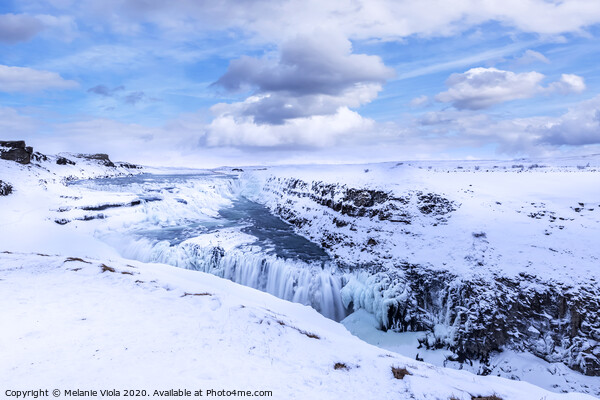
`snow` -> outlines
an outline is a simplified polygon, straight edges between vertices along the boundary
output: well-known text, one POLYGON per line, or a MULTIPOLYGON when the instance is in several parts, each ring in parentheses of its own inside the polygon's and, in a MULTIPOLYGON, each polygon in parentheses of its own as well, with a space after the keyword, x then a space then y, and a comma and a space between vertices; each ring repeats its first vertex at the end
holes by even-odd
POLYGON ((387 253, 415 264, 428 264, 445 269, 441 263, 452 264, 452 271, 464 276, 471 275, 501 273, 514 276, 523 271, 533 275, 548 276, 565 281, 588 281, 589 277, 600 278, 596 245, 600 232, 600 156, 578 161, 567 160, 542 168, 527 168, 538 163, 520 163, 525 169, 513 168, 514 162, 436 162, 392 163, 352 166, 313 166, 270 168, 266 170, 246 172, 247 180, 256 182, 248 185, 247 195, 267 204, 271 209, 288 200, 293 202, 292 207, 312 222, 301 232, 318 241, 331 223, 327 216, 333 214, 328 208, 315 202, 307 196, 296 198, 286 191, 286 179, 300 179, 308 183, 307 189, 295 189, 302 194, 308 194, 312 183, 339 184, 341 188, 365 188, 387 192, 399 197, 404 196, 417 189, 423 192, 439 193, 459 205, 442 224, 437 219, 417 212, 409 206, 414 218, 411 225, 404 226, 390 221, 376 221, 363 217, 352 218, 358 231, 352 232, 348 226, 335 229, 339 234, 351 236, 354 243, 363 243, 372 237, 380 243, 371 251, 354 250, 346 246, 334 247, 333 251, 344 260, 367 263, 382 259, 381 254, 387 253), (488 268, 481 269, 475 261, 483 249, 472 233, 484 232, 489 245, 485 249, 488 268), (593 166, 581 170, 575 166, 592 162, 593 166), (528 215, 537 212, 545 212, 539 219, 528 215), (257 193, 256 187, 267 188, 257 193), (582 207, 580 213, 573 209, 582 207))
MULTIPOLYGON (((332 266, 327 268, 261 254, 254 237, 236 228, 224 228, 175 243, 132 238, 130 230, 139 227, 176 228, 190 219, 211 221, 241 193, 275 208, 276 203, 269 177, 341 182, 350 186, 386 189, 403 196, 408 188, 416 186, 442 193, 461 205, 446 223, 433 227, 427 216, 410 226, 416 235, 405 235, 386 222, 374 224, 369 218, 352 218, 358 229, 342 228, 356 244, 375 238, 374 252, 340 246, 329 250, 331 254, 353 261, 387 260, 385 253, 442 268, 441 261, 452 260, 454 272, 466 275, 491 274, 464 260, 476 246, 486 246, 473 237, 473 232, 485 232, 496 273, 513 274, 524 271, 576 284, 598 276, 595 245, 599 232, 598 211, 586 211, 600 196, 598 186, 590 185, 598 175, 594 167, 573 171, 581 160, 542 171, 527 170, 522 173, 492 172, 494 179, 469 170, 453 171, 452 181, 446 178, 451 166, 441 164, 430 170, 423 165, 399 166, 392 164, 357 166, 248 169, 236 181, 226 168, 221 180, 206 181, 183 178, 198 171, 155 170, 151 172, 183 176, 172 189, 155 192, 160 201, 149 201, 115 183, 106 191, 93 190, 96 183, 65 186, 66 181, 146 172, 101 166, 93 161, 71 157, 78 165, 55 165, 54 159, 27 167, 0 159, 0 179, 14 185, 14 194, 0 197, 0 253, 0 316, 4 328, 0 330, 0 375, 16 389, 30 385, 52 388, 190 388, 272 390, 275 398, 360 398, 469 399, 473 396, 497 394, 503 399, 592 399, 588 394, 557 394, 526 383, 443 368, 413 360, 417 332, 398 334, 376 330, 386 296, 376 298, 374 290, 382 281, 365 270, 343 275, 332 266), (550 236, 539 234, 551 224, 524 215, 539 210, 527 200, 532 197, 545 199, 544 209, 572 218, 562 230, 554 227, 550 236), (314 311, 341 320, 350 299, 375 315, 358 310, 343 321, 346 327, 314 311), (412 374, 401 380, 392 378, 391 366, 407 367, 412 374), (225 252, 216 264, 208 261, 219 248, 225 252), (572 210, 580 200, 587 205, 582 212, 572 210), (348 365, 348 370, 332 368, 337 361, 348 365), (120 205, 98 211, 84 209, 108 205, 120 205), (105 218, 83 221, 84 217, 101 215, 105 218), (560 269, 556 265, 570 265, 576 270, 560 269), (372 346, 352 335, 349 331, 379 347, 372 346), (62 218, 68 221, 64 226, 54 222, 62 218)), ((295 204, 305 217, 314 217, 315 222, 300 233, 314 239, 332 227, 325 208, 303 197, 295 204)), ((506 358, 516 373, 549 389, 543 363, 518 355, 506 358)), ((559 364, 551 364, 562 380, 577 380, 574 391, 599 386, 597 377, 587 379, 559 364)), ((424 352, 420 355, 433 364, 442 365, 444 352, 424 352)), ((447 335, 448 326, 436 325, 436 335, 447 335)), ((160 179, 155 175, 139 179, 160 179)))
POLYGON ((251 235, 243 233, 238 229, 222 229, 218 231, 209 233, 187 240, 185 242, 201 247, 219 247, 227 251, 234 249, 241 246, 251 244, 256 241, 255 237, 251 235))
POLYGON ((105 388, 159 390, 174 388, 188 389, 271 390, 274 398, 289 399, 390 398, 447 399, 451 396, 461 399, 470 399, 472 395, 497 395, 504 399, 593 399, 588 395, 551 393, 530 384, 491 377, 479 377, 467 372, 446 369, 415 361, 364 343, 345 330, 343 326, 323 317, 309 307, 280 300, 270 295, 206 274, 158 264, 149 264, 120 259, 71 261, 62 256, 44 256, 20 253, 1 253, 0 258, 0 297, 4 327, 0 332, 0 351, 3 355, 0 372, 11 388, 79 388, 88 390, 105 388), (393 379, 391 366, 407 368, 412 374, 401 380, 393 379), (346 364, 350 370, 336 370, 332 367, 338 362, 346 364), (103 264, 112 269, 102 272, 103 264))
MULTIPOLYGON (((507 350, 491 355, 489 375, 528 382, 551 391, 585 392, 598 389, 599 378, 586 376, 572 370, 561 363, 549 363, 529 353, 507 350)), ((352 334, 371 344, 384 349, 416 359, 418 357, 426 362, 434 365, 460 369, 474 373, 480 373, 484 367, 481 363, 473 362, 473 366, 466 363, 460 364, 446 359, 454 354, 446 349, 429 350, 419 344, 419 340, 433 339, 433 335, 428 335, 424 332, 405 332, 383 331, 378 328, 378 320, 366 310, 360 309, 351 314, 341 322, 352 334)), ((436 325, 435 337, 443 336, 446 327, 442 325, 436 325)))
MULTIPOLYGON (((424 313, 428 324, 437 327, 444 325, 446 331, 442 337, 447 345, 452 345, 458 330, 481 329, 468 321, 459 326, 460 315, 453 308, 443 312, 447 294, 461 296, 463 281, 471 282, 482 291, 475 306, 485 315, 497 314, 494 305, 501 294, 515 295, 502 281, 516 283, 519 291, 534 299, 557 289, 570 296, 587 296, 582 304, 594 304, 600 293, 597 283, 600 278, 598 243, 600 236, 600 155, 576 159, 502 161, 411 162, 364 165, 279 167, 244 172, 242 193, 265 204, 274 212, 296 225, 299 232, 314 241, 326 245, 331 256, 347 267, 342 297, 344 305, 368 311, 375 317, 377 327, 414 330, 412 326, 390 326, 389 310, 400 310, 398 323, 420 318, 417 313, 424 313), (386 192, 399 208, 400 217, 350 216, 360 198, 347 199, 349 191, 368 191, 386 192), (413 287, 402 276, 415 265, 427 279, 451 280, 456 287, 446 292, 432 292, 429 306, 440 311, 432 313, 417 306, 413 287), (424 213, 419 209, 420 193, 437 195, 451 203, 455 209, 444 214, 424 213)), ((567 325, 571 314, 558 321, 546 314, 536 326, 525 326, 522 331, 511 330, 506 333, 516 338, 517 347, 525 344, 547 360, 568 362, 572 366, 586 368, 583 358, 594 360, 600 345, 595 334, 575 338, 549 338, 547 325, 567 325), (579 346, 585 346, 586 351, 571 353, 579 346)), ((600 381, 571 371, 561 372, 565 379, 557 379, 553 373, 544 370, 534 377, 526 368, 507 368, 509 374, 496 369, 491 372, 519 379, 531 379, 553 390, 581 390, 600 395, 600 381)), ((597 308, 584 315, 583 329, 595 331, 597 308)), ((414 357, 417 352, 413 341, 412 350, 400 350, 414 357)), ((554 369, 565 370, 564 364, 552 363, 554 369)), ((376 205, 366 210, 379 211, 383 206, 376 205)), ((360 337, 369 340, 361 330, 356 330, 360 337)))

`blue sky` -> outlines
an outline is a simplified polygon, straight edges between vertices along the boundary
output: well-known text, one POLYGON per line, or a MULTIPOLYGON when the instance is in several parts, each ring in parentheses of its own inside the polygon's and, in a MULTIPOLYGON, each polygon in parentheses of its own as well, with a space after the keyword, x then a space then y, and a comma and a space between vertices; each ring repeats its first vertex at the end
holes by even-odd
POLYGON ((356 0, 324 1, 274 1, 126 0, 4 0, 0 6, 0 139, 25 139, 42 152, 108 152, 113 158, 151 164, 200 166, 324 162, 360 162, 417 159, 547 157, 600 152, 600 26, 600 5, 596 0, 412 1, 356 0))

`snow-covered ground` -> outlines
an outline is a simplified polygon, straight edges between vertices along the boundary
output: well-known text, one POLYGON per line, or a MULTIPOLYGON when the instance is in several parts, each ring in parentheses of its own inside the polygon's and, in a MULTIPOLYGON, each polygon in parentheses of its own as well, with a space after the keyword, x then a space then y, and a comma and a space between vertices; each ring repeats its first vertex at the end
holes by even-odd
POLYGON ((3 328, 0 332, 2 389, 56 388, 64 389, 136 389, 149 391, 171 389, 272 391, 272 398, 283 399, 395 398, 414 399, 467 399, 495 394, 503 399, 592 399, 584 394, 554 394, 527 383, 492 377, 479 377, 467 372, 434 367, 367 344, 352 335, 341 325, 323 317, 309 307, 280 300, 270 295, 203 273, 162 265, 107 259, 74 258, 17 253, 1 253, 0 258, 0 279, 3 328), (392 367, 405 368, 412 374, 401 380, 393 378, 392 367))
POLYGON ((375 322, 352 315, 345 323, 348 328, 370 342, 433 362, 511 378, 529 380, 553 390, 581 390, 600 395, 600 377, 582 377, 561 363, 596 376, 600 370, 600 327, 598 317, 600 266, 600 155, 572 159, 503 161, 412 162, 346 166, 280 167, 246 173, 247 193, 296 226, 301 233, 327 248, 330 254, 351 272, 342 292, 345 305, 375 314, 375 322), (429 331, 427 343, 453 349, 429 352, 416 341, 426 334, 410 332, 416 330, 429 331), (457 356, 458 350, 472 359, 463 363, 443 362, 446 355, 457 356), (373 325, 407 333, 372 331, 373 325), (477 349, 468 348, 476 339, 486 338, 477 349), (490 360, 483 365, 476 359, 478 355, 490 360), (532 353, 548 361, 530 358, 532 353))
MULTIPOLYGON (((239 180, 227 176, 233 171, 224 169, 223 180, 182 179, 173 187, 158 186, 152 197, 135 189, 151 187, 158 178, 140 176, 140 183, 126 187, 105 181, 103 191, 96 184, 64 185, 67 180, 121 176, 141 171, 107 167, 90 160, 74 159, 77 165, 56 165, 53 158, 36 166, 0 160, 0 179, 13 185, 13 194, 0 197, 0 253, 0 288, 3 328, 0 333, 2 390, 29 387, 100 389, 184 389, 271 390, 274 398, 361 398, 468 399, 495 394, 502 399, 592 399, 584 394, 556 394, 526 383, 443 368, 414 360, 415 334, 377 331, 378 320, 370 314, 354 313, 343 322, 348 329, 381 347, 372 346, 351 335, 344 327, 313 310, 202 272, 138 261, 154 250, 157 259, 190 268, 188 249, 224 249, 225 260, 243 256, 260 257, 251 271, 271 268, 264 291, 291 293, 291 299, 309 305, 315 285, 321 303, 335 295, 325 295, 322 288, 335 282, 348 284, 350 278, 325 271, 317 281, 282 270, 295 263, 281 260, 258 237, 239 227, 221 226, 207 232, 206 227, 223 220, 218 210, 232 206, 241 193, 276 209, 278 203, 273 195, 277 177, 340 183, 353 187, 366 187, 403 194, 412 187, 443 193, 460 207, 433 229, 437 216, 425 216, 411 225, 415 235, 407 235, 386 220, 352 216, 356 231, 345 227, 352 242, 366 241, 368 251, 331 241, 328 253, 343 262, 404 259, 432 264, 452 257, 458 274, 490 274, 462 256, 477 253, 473 233, 485 232, 493 268, 505 268, 503 274, 519 273, 523 259, 532 257, 531 274, 550 274, 563 282, 585 283, 598 275, 593 247, 598 234, 598 215, 588 210, 598 193, 598 187, 590 184, 599 176, 592 166, 577 170, 578 160, 566 168, 553 167, 552 178, 533 175, 518 182, 513 191, 503 188, 521 177, 512 171, 479 173, 486 165, 453 171, 446 165, 392 165, 272 168, 245 172, 239 180), (544 199, 543 210, 557 214, 576 213, 568 227, 554 229, 543 249, 529 256, 533 244, 539 246, 539 219, 524 216, 520 208, 531 198, 544 199), (576 252, 583 278, 556 268, 557 262, 572 266, 576 252), (151 227, 176 231, 168 240, 152 239, 151 227), (393 378, 392 367, 406 367, 412 374, 401 380, 393 378), (311 282, 306 291, 280 285, 284 282, 304 282, 311 282), (587 206, 582 212, 568 208, 575 196, 587 206), (501 234, 502 224, 510 225, 506 236, 501 234), (571 239, 564 231, 579 235, 577 242, 571 239), (558 255, 545 258, 551 246, 558 255), (394 335, 414 335, 387 340, 394 335), (461 242, 467 236, 469 247, 461 242)), ((598 377, 585 377, 559 364, 549 364, 517 354, 510 358, 511 367, 522 369, 515 375, 554 390, 598 392, 598 377), (529 365, 535 369, 554 368, 559 371, 522 372, 529 365), (554 378, 560 386, 552 388, 548 381, 554 378)), ((329 209, 313 202, 297 209, 314 222, 297 231, 320 243, 319 232, 331 232, 331 221, 323 217, 329 209)), ((222 270, 210 272, 259 287, 262 275, 246 275, 234 268, 237 278, 222 270)), ((441 351, 418 350, 427 361, 441 364, 441 351)), ((517 174, 537 173, 537 169, 525 169, 517 174)), ((176 171, 153 171, 173 175, 176 171)), ((296 201, 293 195, 282 199, 296 201)))
MULTIPOLYGON (((311 221, 301 229, 308 236, 320 240, 326 232, 331 232, 331 215, 345 225, 336 227, 336 235, 350 238, 355 246, 349 246, 342 240, 332 242, 331 251, 350 264, 378 262, 388 259, 403 259, 414 264, 427 264, 463 275, 501 274, 514 275, 524 271, 533 275, 546 276, 576 283, 600 277, 598 243, 600 236, 600 155, 576 160, 540 161, 480 161, 389 163, 366 165, 280 167, 248 173, 249 186, 267 188, 254 195, 274 210, 284 202, 291 201, 293 211, 302 210, 302 217, 311 221), (392 217, 387 219, 345 215, 315 201, 311 196, 314 183, 333 186, 331 200, 344 203, 345 188, 379 190, 399 200, 393 205, 404 205, 402 210, 388 210, 392 217), (453 211, 427 214, 419 211, 418 192, 437 194, 452 202, 453 211), (299 183, 291 190, 286 184, 297 179, 308 184, 304 188, 299 183), (368 245, 369 238, 378 243, 368 245), (486 268, 481 268, 480 261, 485 262, 486 268)), ((249 195, 257 192, 253 187, 249 195)))
MULTIPOLYGON (((396 332, 389 330, 385 332, 378 328, 377 320, 373 315, 363 310, 357 310, 341 322, 351 333, 365 341, 378 347, 413 358, 418 357, 426 362, 437 366, 441 366, 468 371, 479 374, 487 367, 487 375, 504 377, 510 379, 528 382, 549 390, 557 392, 580 392, 590 393, 598 396, 600 382, 600 378, 587 376, 572 370, 562 363, 550 363, 528 352, 520 352, 508 349, 491 355, 489 365, 483 365, 479 362, 463 363, 449 361, 446 359, 454 353, 446 349, 427 349, 418 342, 427 335, 423 332, 396 332)), ((442 325, 437 329, 446 329, 442 325)))

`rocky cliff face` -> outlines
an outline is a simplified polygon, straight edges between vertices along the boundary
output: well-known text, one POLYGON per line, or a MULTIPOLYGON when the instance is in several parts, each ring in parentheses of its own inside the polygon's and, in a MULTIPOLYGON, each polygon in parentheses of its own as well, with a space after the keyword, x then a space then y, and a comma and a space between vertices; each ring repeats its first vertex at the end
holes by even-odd
POLYGON ((14 161, 23 164, 28 164, 31 162, 31 158, 33 154, 33 148, 26 145, 24 141, 0 141, 0 158, 5 160, 14 161))
POLYGON ((103 165, 109 167, 115 167, 115 164, 110 160, 108 155, 103 153, 99 153, 97 154, 80 154, 76 157, 97 161, 103 165))
POLYGON ((550 362, 561 361, 570 367, 588 375, 600 376, 600 286, 592 279, 585 283, 575 283, 524 272, 513 274, 495 270, 488 260, 494 245, 484 232, 472 232, 472 253, 460 261, 486 273, 457 273, 452 259, 438 259, 433 262, 414 262, 409 255, 397 250, 406 238, 415 237, 435 249, 435 240, 427 241, 419 227, 429 229, 444 229, 461 204, 440 193, 408 189, 400 196, 396 193, 322 182, 309 182, 298 179, 270 177, 263 186, 264 201, 277 215, 296 226, 302 233, 328 250, 348 277, 342 295, 346 306, 351 309, 363 308, 377 316, 383 329, 430 332, 422 344, 428 347, 448 348, 455 353, 454 359, 462 362, 475 359, 486 362, 491 352, 508 347, 530 352, 550 362), (434 335, 434 327, 441 324, 446 327, 443 334, 434 335))

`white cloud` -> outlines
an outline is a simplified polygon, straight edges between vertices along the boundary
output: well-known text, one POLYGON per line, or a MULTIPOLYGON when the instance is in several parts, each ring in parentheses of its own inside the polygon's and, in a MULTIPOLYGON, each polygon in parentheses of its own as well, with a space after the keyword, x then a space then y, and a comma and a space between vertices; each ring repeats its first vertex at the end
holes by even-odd
MULTIPOLYGON (((334 115, 296 119, 283 125, 257 125, 248 118, 236 119, 229 115, 218 116, 209 125, 200 114, 182 115, 161 127, 152 127, 106 119, 85 120, 51 125, 46 127, 52 134, 29 133, 18 136, 35 146, 37 150, 51 154, 64 151, 91 153, 109 153, 111 159, 162 165, 208 167, 214 167, 225 164, 234 165, 276 163, 293 159, 303 162, 318 160, 325 161, 334 161, 338 150, 345 152, 347 161, 356 160, 356 144, 375 145, 369 136, 374 134, 375 123, 346 108, 342 108, 334 115), (324 156, 319 153, 335 149, 324 156)), ((368 154, 357 154, 366 161, 380 155, 373 152, 368 154)))
POLYGON ((467 154, 479 154, 484 157, 490 157, 490 147, 510 156, 550 154, 560 149, 579 147, 588 151, 600 151, 600 95, 572 107, 562 115, 555 117, 542 116, 507 119, 472 111, 451 109, 430 112, 417 119, 382 124, 363 117, 347 108, 340 108, 336 114, 293 119, 281 125, 255 124, 250 117, 237 117, 228 113, 218 114, 211 123, 199 113, 182 115, 161 127, 151 127, 105 119, 98 119, 58 124, 43 124, 43 134, 39 131, 42 124, 10 108, 0 108, 0 131, 14 133, 13 139, 24 139, 38 150, 50 154, 63 151, 109 153, 114 160, 187 166, 243 165, 288 162, 345 162, 397 160, 420 158, 435 158, 442 154, 451 154, 455 157, 463 157, 467 154))
POLYGON ((244 85, 256 86, 263 92, 285 91, 299 95, 319 93, 336 94, 357 83, 380 83, 393 76, 393 70, 385 66, 380 57, 363 54, 353 54, 351 42, 336 32, 324 31, 317 31, 310 35, 298 36, 281 44, 279 60, 260 59, 245 57, 232 61, 227 71, 216 83, 230 90, 240 89, 244 85))
POLYGON ((540 141, 546 143, 554 145, 577 145, 600 144, 600 95, 578 104, 568 110, 568 112, 557 118, 545 122, 536 126, 532 129, 540 135, 540 141))
POLYGON ((583 92, 586 88, 586 86, 583 78, 579 76, 572 74, 562 74, 560 80, 552 83, 548 86, 547 91, 552 92, 557 92, 561 94, 578 93, 583 92))
POLYGON ((319 147, 329 147, 344 141, 356 142, 364 135, 370 133, 376 125, 374 121, 363 117, 345 107, 341 107, 333 114, 291 119, 280 125, 257 124, 251 116, 240 116, 227 112, 227 108, 216 107, 212 110, 221 113, 207 126, 205 142, 207 146, 266 147, 292 147, 296 146, 319 147))
POLYGON ((596 0, 569 0, 557 1, 535 0, 507 0, 501 1, 461 0, 448 1, 430 0, 413 1, 403 0, 341 0, 326 2, 319 0, 293 0, 282 2, 261 0, 240 2, 235 0, 211 1, 189 0, 168 1, 146 0, 83 0, 76 2, 64 0, 22 0, 30 3, 30 8, 39 9, 41 4, 50 3, 55 7, 77 13, 78 17, 100 27, 111 26, 116 32, 135 35, 143 32, 143 25, 149 23, 160 27, 164 34, 191 35, 210 30, 241 30, 252 33, 268 41, 282 42, 299 34, 309 34, 318 26, 336 27, 342 34, 353 39, 372 39, 394 40, 412 35, 431 36, 451 35, 489 21, 496 21, 521 31, 552 35, 568 32, 577 32, 600 21, 600 9, 596 0))
POLYGON ((381 84, 395 73, 392 69, 385 66, 379 57, 362 54, 353 54, 350 41, 334 33, 325 32, 315 36, 300 36, 282 44, 279 59, 243 57, 231 62, 227 71, 215 84, 231 91, 250 89, 255 90, 255 95, 242 102, 231 104, 219 104, 213 108, 219 114, 229 113, 237 117, 251 116, 254 123, 281 124, 292 119, 323 115, 332 115, 338 112, 340 107, 357 107, 373 100, 381 89, 381 84), (328 41, 320 40, 322 36, 328 36, 328 41))
POLYGON ((583 78, 576 75, 563 74, 560 80, 552 83, 547 87, 542 87, 541 82, 544 78, 543 74, 534 71, 521 73, 517 73, 491 68, 480 68, 471 69, 463 73, 452 74, 445 83, 450 89, 435 96, 436 101, 451 103, 457 109, 477 110, 487 108, 500 103, 512 100, 529 98, 542 93, 555 93, 565 94, 582 92, 585 88, 583 78))
POLYGON ((30 14, 0 14, 0 42, 5 42, 11 44, 30 40, 41 32, 43 36, 68 42, 74 39, 77 34, 77 26, 72 16, 57 16, 46 14, 28 15, 30 14))
POLYGON ((37 70, 23 67, 15 67, 0 65, 0 91, 5 92, 33 92, 51 89, 73 89, 79 86, 78 82, 63 79, 59 74, 53 72, 37 70))
POLYGON ((467 110, 460 111, 451 109, 442 111, 431 112, 415 121, 409 129, 412 137, 421 137, 426 138, 435 146, 444 145, 457 147, 475 147, 487 145, 496 145, 499 151, 510 155, 525 154, 534 154, 540 151, 547 152, 565 146, 600 146, 600 94, 591 99, 578 103, 563 114, 555 117, 545 116, 506 119, 467 110), (448 142, 453 141, 453 146, 448 142))
POLYGON ((499 70, 495 68, 474 68, 462 73, 452 74, 445 83, 450 89, 439 94, 434 98, 438 101, 451 103, 458 109, 469 109, 474 110, 486 108, 496 104, 511 100, 531 97, 539 92, 539 85, 545 76, 535 71, 517 74, 509 71, 499 70))
POLYGON ((334 32, 324 32, 314 36, 299 36, 283 43, 278 59, 244 57, 233 61, 226 73, 215 83, 231 91, 253 89, 255 94, 240 102, 215 104, 211 109, 215 117, 205 130, 204 144, 210 147, 223 146, 288 149, 297 147, 324 148, 346 142, 357 143, 374 130, 375 122, 351 110, 376 98, 383 82, 393 75, 393 70, 385 66, 379 57, 353 53, 350 41, 334 32))

